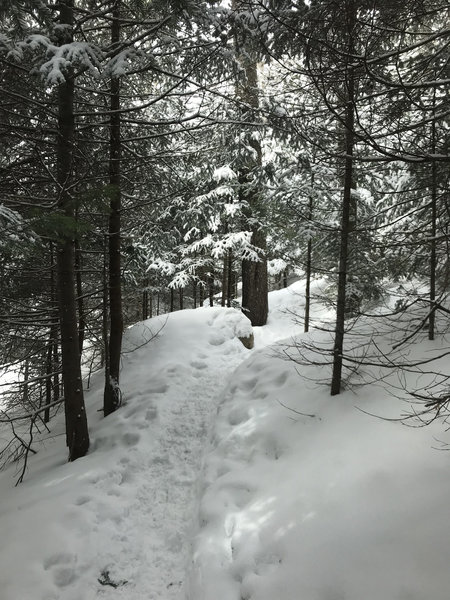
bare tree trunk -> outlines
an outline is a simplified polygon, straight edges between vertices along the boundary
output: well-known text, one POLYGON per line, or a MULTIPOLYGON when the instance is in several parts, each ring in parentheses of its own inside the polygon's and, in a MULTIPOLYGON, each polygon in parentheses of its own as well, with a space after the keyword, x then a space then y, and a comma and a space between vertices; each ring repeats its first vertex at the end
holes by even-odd
MULTIPOLYGON (((428 336, 429 340, 434 340, 435 336, 435 318, 436 314, 435 310, 436 290, 436 269, 437 265, 436 248, 437 218, 437 163, 433 159, 432 166, 432 179, 431 202, 431 237, 430 260, 430 280, 429 301, 430 305, 429 324, 429 329, 428 336)), ((431 132, 432 154, 434 155, 436 151, 436 123, 433 119, 431 132)), ((433 96, 433 109, 435 108, 435 98, 436 92, 434 89, 433 96)), ((435 111, 433 110, 433 117, 435 111)))
POLYGON ((54 374, 53 379, 53 401, 55 402, 59 400, 61 393, 61 386, 59 370, 60 366, 59 346, 58 329, 57 324, 55 324, 55 336, 53 344, 53 370, 54 374))
MULTIPOLYGON (((310 319, 311 295, 311 281, 312 259, 312 241, 310 236, 307 243, 306 270, 305 306, 304 327, 304 331, 305 333, 309 331, 310 319)), ((308 218, 311 223, 313 214, 313 202, 312 191, 309 198, 309 203, 308 218)), ((311 176, 311 185, 314 186, 314 173, 311 176)))
POLYGON ((194 280, 192 284, 193 302, 194 309, 195 308, 197 308, 197 282, 194 280))
POLYGON ((209 299, 210 307, 214 307, 214 273, 212 270, 208 276, 208 283, 209 299))
MULTIPOLYGON (((56 287, 54 267, 54 259, 53 244, 51 241, 49 245, 50 259, 50 300, 52 315, 52 320, 50 325, 47 351, 46 358, 46 385, 45 404, 48 405, 59 398, 59 380, 57 371, 58 367, 58 363, 55 359, 55 351, 57 359, 58 329, 58 322, 54 318, 53 313, 56 306, 56 287)), ((50 422, 50 410, 47 408, 44 412, 44 423, 50 422)))
POLYGON ((76 282, 78 317, 78 336, 80 355, 81 355, 83 349, 86 325, 86 321, 84 311, 84 305, 82 288, 81 261, 81 251, 79 242, 76 238, 75 243, 75 260, 76 282))
MULTIPOLYGON (((337 302, 334 346, 333 351, 333 366, 331 388, 331 395, 338 395, 341 389, 346 307, 346 289, 348 260, 349 238, 351 229, 352 209, 353 165, 353 157, 355 141, 354 135, 355 101, 355 76, 353 66, 347 65, 346 92, 347 98, 345 116, 345 165, 340 240, 340 247, 337 302)), ((348 62, 354 53, 354 28, 356 21, 356 10, 353 0, 349 0, 347 7, 348 15, 348 21, 347 25, 349 38, 348 51, 348 62)))
MULTIPOLYGON (((120 78, 112 77, 110 87, 111 98, 110 103, 110 152, 109 163, 110 203, 109 226, 109 304, 110 322, 109 345, 109 360, 106 361, 104 398, 104 412, 105 416, 115 411, 120 405, 120 392, 119 385, 121 349, 122 345, 123 325, 121 278, 121 134, 120 101, 120 78)), ((111 47, 117 47, 120 43, 120 12, 121 0, 113 0, 111 31, 111 47)))
POLYGON ((225 307, 228 294, 227 283, 228 285, 228 271, 227 273, 228 265, 228 260, 226 255, 224 255, 223 260, 222 279, 221 302, 221 307, 225 307))
MULTIPOLYGON (((53 347, 52 332, 52 328, 50 328, 49 339, 46 356, 46 369, 45 392, 45 405, 47 406, 51 404, 52 400, 52 351, 53 347)), ((48 423, 50 420, 50 411, 48 407, 44 412, 44 423, 48 423)))
POLYGON ((25 358, 24 371, 24 383, 22 391, 22 402, 25 407, 27 407, 29 398, 29 382, 28 384, 29 378, 29 357, 25 358))
POLYGON ((227 261, 228 262, 227 269, 228 280, 227 283, 227 307, 231 307, 233 296, 233 280, 234 276, 233 269, 233 256, 231 251, 228 252, 227 261))
POLYGON ((148 318, 149 300, 150 295, 148 289, 149 282, 147 278, 144 282, 144 285, 142 293, 142 320, 146 320, 148 318))
MULTIPOLYGON (((75 249, 73 236, 67 233, 58 240, 57 255, 57 282, 60 316, 61 344, 66 426, 66 440, 69 451, 69 460, 72 461, 85 455, 89 447, 89 440, 81 374, 75 287, 75 249)), ((58 208, 69 219, 76 220, 72 197, 69 189, 72 173, 74 133, 74 79, 69 71, 64 82, 58 86, 58 127, 57 150, 57 180, 59 188, 58 208)), ((66 26, 63 30, 66 35, 65 43, 72 42, 73 8, 73 0, 68 0, 60 5, 60 24, 66 26)))
POLYGON ((203 306, 204 298, 204 288, 202 283, 200 283, 199 288, 199 306, 203 306))
POLYGON ((143 289, 142 294, 142 320, 146 320, 148 317, 148 291, 145 289, 143 289))

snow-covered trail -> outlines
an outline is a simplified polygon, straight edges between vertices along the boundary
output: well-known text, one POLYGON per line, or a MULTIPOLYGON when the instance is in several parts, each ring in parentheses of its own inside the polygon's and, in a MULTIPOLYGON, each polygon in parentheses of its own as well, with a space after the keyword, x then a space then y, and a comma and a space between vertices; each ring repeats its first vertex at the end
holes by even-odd
POLYGON ((186 567, 191 558, 192 527, 196 520, 199 477, 204 449, 216 412, 220 393, 233 371, 249 354, 235 335, 245 333, 246 320, 239 311, 213 308, 177 313, 136 325, 127 332, 121 383, 124 395, 124 407, 106 420, 96 413, 101 401, 102 377, 94 381, 87 398, 91 414, 92 450, 88 456, 70 465, 64 463, 65 451, 61 440, 39 457, 41 464, 18 490, 11 490, 4 504, 15 503, 22 512, 20 521, 12 525, 3 541, 9 552, 0 568, 3 600, 90 600, 112 596, 129 600, 168 600, 182 598, 186 567), (35 523, 48 522, 48 536, 37 540, 35 523), (30 568, 14 577, 19 556, 24 557, 30 568), (155 339, 147 341, 160 329, 155 339))
MULTIPOLYGON (((170 331, 163 330, 161 338, 152 344, 150 387, 143 395, 139 388, 139 371, 142 367, 142 360, 138 353, 130 359, 128 377, 131 397, 123 418, 132 418, 136 409, 136 425, 141 424, 141 403, 147 403, 148 426, 140 434, 150 438, 142 448, 129 455, 127 473, 136 473, 136 497, 124 522, 128 528, 132 525, 134 529, 131 544, 139 576, 134 575, 135 588, 132 594, 130 586, 123 586, 118 597, 130 599, 169 599, 181 597, 187 564, 191 558, 192 527, 196 520, 198 496, 197 484, 208 434, 214 420, 221 391, 231 374, 248 353, 235 336, 235 323, 241 322, 241 316, 233 310, 226 314, 218 308, 189 314, 190 324, 186 323, 186 315, 175 315, 165 328, 174 327, 177 320, 183 320, 183 327, 178 329, 185 337, 178 342, 179 353, 174 352, 174 340, 170 331), (134 363, 137 371, 134 375, 134 363)), ((130 557, 130 548, 124 548, 124 555, 130 557)))

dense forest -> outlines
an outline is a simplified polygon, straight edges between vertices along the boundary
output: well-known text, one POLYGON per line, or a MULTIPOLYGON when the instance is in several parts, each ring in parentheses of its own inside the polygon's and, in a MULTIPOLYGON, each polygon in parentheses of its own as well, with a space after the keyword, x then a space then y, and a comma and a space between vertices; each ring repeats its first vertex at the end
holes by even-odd
MULTIPOLYGON (((0 361, 15 377, 3 384, 1 421, 11 426, 11 440, 2 452, 2 462, 32 453, 33 432, 50 428, 53 415, 63 404, 70 461, 85 455, 90 445, 81 379, 87 371, 105 367, 103 415, 113 413, 121 404, 120 376, 123 327, 158 314, 205 305, 240 306, 254 327, 267 323, 269 289, 285 286, 292 272, 306 279, 304 330, 311 328, 311 282, 318 276, 327 278, 326 300, 336 311, 332 347, 317 349, 318 359, 332 364, 331 395, 339 395, 347 373, 356 367, 343 345, 355 319, 382 305, 388 281, 416 281, 421 283, 394 306, 397 313, 416 306, 419 314, 407 341, 414 341, 414 332, 427 328, 430 341, 439 334, 436 317, 450 312, 445 300, 449 285, 450 46, 450 6, 443 0, 231 0, 122 0, 2 1, 0 8, 0 228, 0 361), (15 424, 26 422, 27 437, 18 433, 15 424)), ((424 402, 439 412, 449 400, 441 386, 424 402)))

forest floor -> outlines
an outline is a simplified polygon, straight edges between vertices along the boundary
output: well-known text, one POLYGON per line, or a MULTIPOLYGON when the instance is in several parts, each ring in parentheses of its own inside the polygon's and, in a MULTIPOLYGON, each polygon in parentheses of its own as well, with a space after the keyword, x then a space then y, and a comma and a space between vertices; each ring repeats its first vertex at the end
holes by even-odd
MULTIPOLYGON (((2 600, 182 600, 447 600, 450 587, 449 453, 437 450, 450 440, 441 422, 423 428, 407 427, 397 418, 410 412, 410 403, 396 399, 405 385, 425 388, 433 375, 416 371, 406 374, 362 364, 339 397, 329 397, 329 367, 325 366, 332 336, 325 328, 333 313, 316 301, 313 316, 316 327, 310 334, 301 334, 304 285, 300 282, 270 294, 270 317, 267 326, 255 329, 255 350, 246 350, 236 336, 248 334, 248 322, 237 309, 207 308, 182 311, 136 324, 126 332, 121 380, 123 407, 106 419, 101 418, 102 374, 93 375, 86 395, 92 443, 89 456, 67 465, 62 416, 31 462, 23 484, 13 487, 17 474, 14 465, 0 474, 0 531, 2 538, 0 586, 2 600)), ((363 319, 352 330, 349 352, 358 359, 391 348, 397 338, 389 324, 378 320, 363 319)), ((404 361, 447 351, 445 334, 434 343, 421 339, 402 349, 404 361)), ((448 359, 444 358, 432 368, 439 371, 448 359)), ((408 316, 404 329, 412 324, 408 316)))

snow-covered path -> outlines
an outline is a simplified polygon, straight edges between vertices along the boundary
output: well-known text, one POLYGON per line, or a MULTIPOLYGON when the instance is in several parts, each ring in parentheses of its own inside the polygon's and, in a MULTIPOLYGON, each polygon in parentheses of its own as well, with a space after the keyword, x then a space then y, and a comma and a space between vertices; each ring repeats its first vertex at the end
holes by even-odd
POLYGON ((196 520, 198 493, 197 487, 205 444, 216 413, 220 393, 230 375, 249 353, 235 336, 245 331, 245 321, 239 311, 214 308, 182 312, 136 325, 127 332, 121 385, 125 404, 119 412, 104 420, 95 412, 101 401, 101 377, 94 381, 88 400, 91 409, 92 437, 92 450, 89 456, 71 465, 64 464, 65 451, 61 440, 39 459, 43 465, 17 490, 12 490, 6 500, 17 504, 23 515, 20 521, 12 526, 5 544, 11 550, 0 570, 3 600, 89 600, 110 596, 114 587, 114 597, 129 600, 169 600, 182 597, 186 566, 191 557, 192 527, 196 520), (31 548, 30 568, 15 579, 10 576, 24 547, 31 548), (35 522, 48 521, 48 537, 37 540, 35 522), (31 501, 34 505, 33 511, 25 510, 31 501), (159 328, 157 337, 146 343, 159 328))
POLYGON ((202 455, 216 410, 220 392, 230 375, 246 355, 245 349, 235 336, 235 323, 241 322, 241 316, 232 310, 227 316, 219 309, 188 313, 190 323, 186 324, 186 314, 173 315, 148 353, 153 375, 149 378, 149 388, 143 395, 139 388, 139 370, 142 364, 139 352, 131 358, 128 375, 130 392, 134 400, 130 400, 130 408, 124 410, 124 419, 137 411, 136 424, 141 423, 141 406, 143 401, 147 404, 148 426, 141 434, 150 438, 141 448, 137 448, 127 467, 127 472, 135 470, 138 480, 136 487, 136 500, 126 521, 128 528, 134 520, 131 514, 136 513, 135 529, 132 544, 141 539, 142 549, 135 549, 135 565, 141 573, 132 577, 136 581, 135 594, 131 594, 129 585, 122 587, 122 596, 128 598, 166 599, 179 597, 184 581, 186 566, 191 557, 190 546, 192 526, 196 519, 198 477, 201 470, 202 455), (184 338, 177 343, 181 351, 175 355, 171 328, 183 332, 184 338), (175 323, 183 319, 183 329, 175 323), (133 368, 135 362, 138 371, 134 375, 133 368), (142 523, 142 514, 147 517, 142 523), (173 353, 169 361, 168 353, 173 353))

